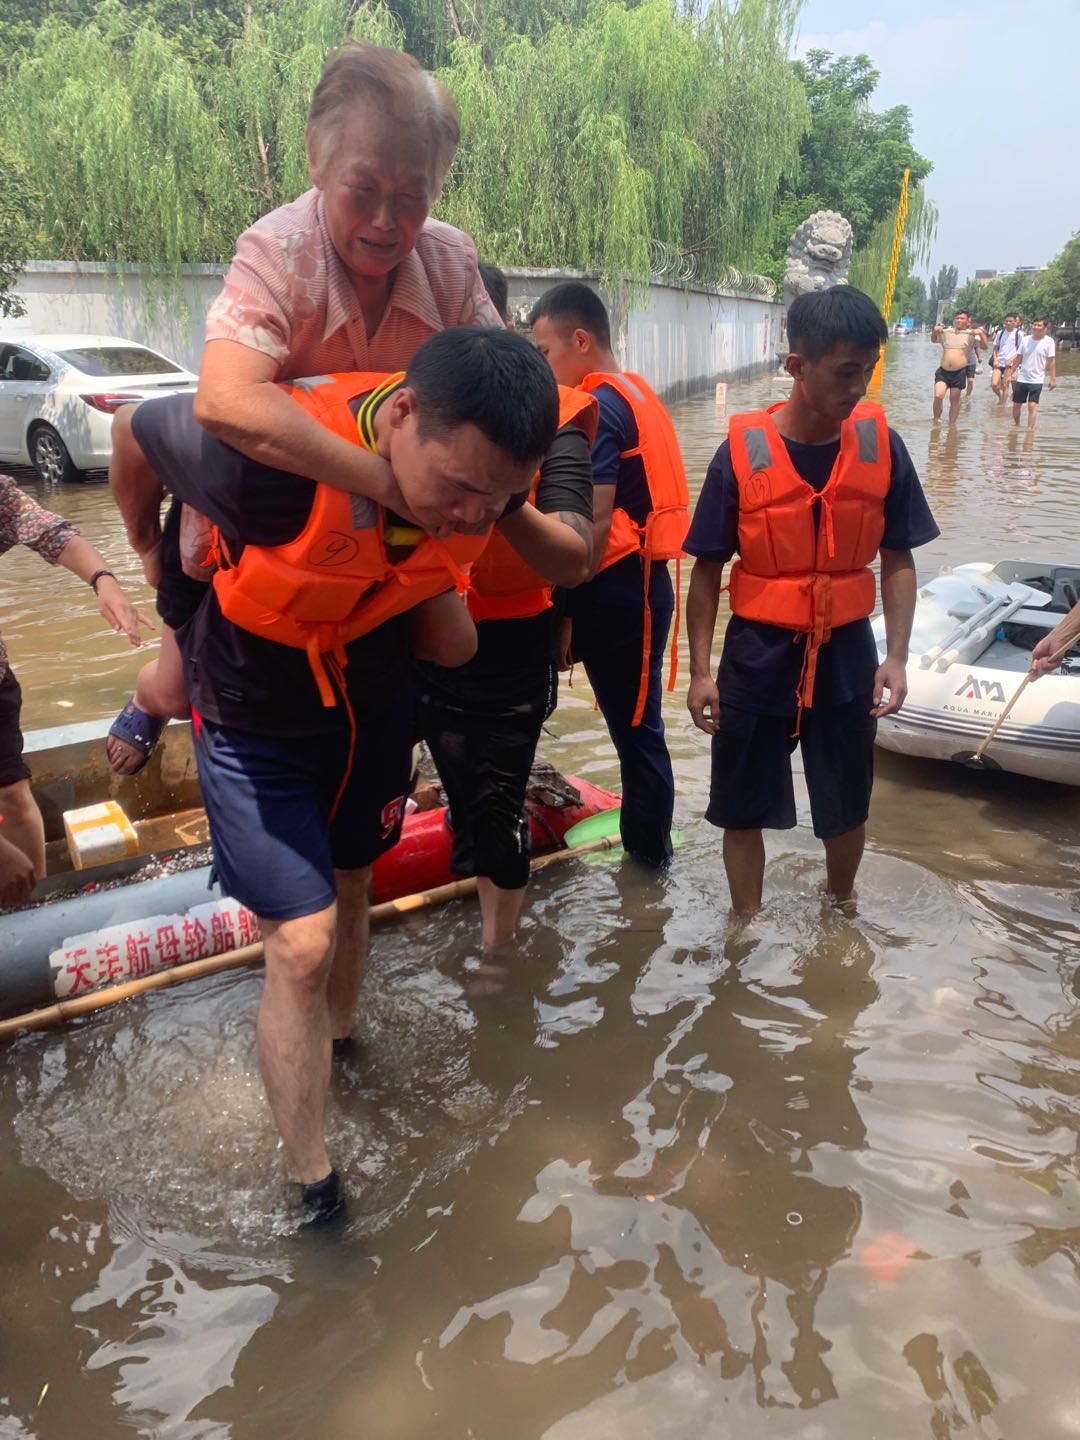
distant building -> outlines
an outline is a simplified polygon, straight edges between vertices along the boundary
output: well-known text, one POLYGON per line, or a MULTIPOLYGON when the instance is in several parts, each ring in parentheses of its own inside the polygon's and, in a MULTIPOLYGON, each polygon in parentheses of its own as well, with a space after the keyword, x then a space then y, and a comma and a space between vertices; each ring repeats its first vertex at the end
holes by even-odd
POLYGON ((998 271, 989 269, 977 269, 974 274, 974 282, 981 285, 985 285, 998 278, 998 271))

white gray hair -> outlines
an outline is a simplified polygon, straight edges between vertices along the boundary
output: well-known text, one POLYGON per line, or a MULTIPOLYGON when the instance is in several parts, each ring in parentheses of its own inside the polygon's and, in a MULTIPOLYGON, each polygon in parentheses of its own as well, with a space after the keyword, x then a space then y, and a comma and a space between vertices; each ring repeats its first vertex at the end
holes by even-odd
POLYGON ((460 118, 453 97, 435 76, 425 70, 416 59, 404 52, 367 43, 351 42, 340 47, 329 57, 313 96, 306 125, 305 137, 311 168, 320 169, 337 136, 343 113, 359 103, 370 102, 401 124, 419 124, 429 130, 432 142, 432 201, 437 195, 454 158, 460 137, 460 118))

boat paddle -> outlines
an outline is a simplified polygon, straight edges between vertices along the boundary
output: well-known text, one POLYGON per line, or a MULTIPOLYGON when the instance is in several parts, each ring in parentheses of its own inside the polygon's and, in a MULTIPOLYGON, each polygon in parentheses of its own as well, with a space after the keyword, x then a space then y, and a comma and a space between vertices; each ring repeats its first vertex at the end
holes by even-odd
MULTIPOLYGON (((952 757, 953 761, 975 768, 981 768, 989 770, 1000 770, 1001 766, 995 760, 986 758, 984 753, 992 741, 1033 677, 1030 669, 1025 675, 992 727, 975 752, 965 751, 959 752, 952 757)), ((1077 642, 1074 637, 1050 657, 1050 668, 1056 665, 1077 642)))

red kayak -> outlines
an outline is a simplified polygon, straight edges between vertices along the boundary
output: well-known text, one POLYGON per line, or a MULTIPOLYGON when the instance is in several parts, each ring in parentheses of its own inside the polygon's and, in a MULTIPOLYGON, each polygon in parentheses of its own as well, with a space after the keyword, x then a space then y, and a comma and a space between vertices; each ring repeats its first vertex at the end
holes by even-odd
MULTIPOLYGON (((458 878, 450 868, 452 836, 446 822, 446 808, 440 808, 412 813, 405 818, 400 842, 376 861, 373 870, 373 901, 377 903, 428 890, 458 878)), ((578 823, 596 814, 618 807, 622 803, 619 795, 568 775, 565 781, 580 794, 580 803, 557 805, 528 800, 533 855, 540 855, 562 848, 562 836, 578 823)))

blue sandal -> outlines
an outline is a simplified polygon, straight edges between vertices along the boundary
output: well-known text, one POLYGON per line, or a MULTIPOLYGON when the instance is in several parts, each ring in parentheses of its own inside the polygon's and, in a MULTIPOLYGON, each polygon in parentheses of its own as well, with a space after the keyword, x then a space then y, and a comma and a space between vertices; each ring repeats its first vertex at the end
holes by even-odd
POLYGON ((143 758, 135 769, 116 773, 137 774, 143 769, 151 757, 167 721, 166 717, 152 715, 139 708, 132 697, 117 716, 108 732, 108 736, 117 738, 140 752, 143 758))

